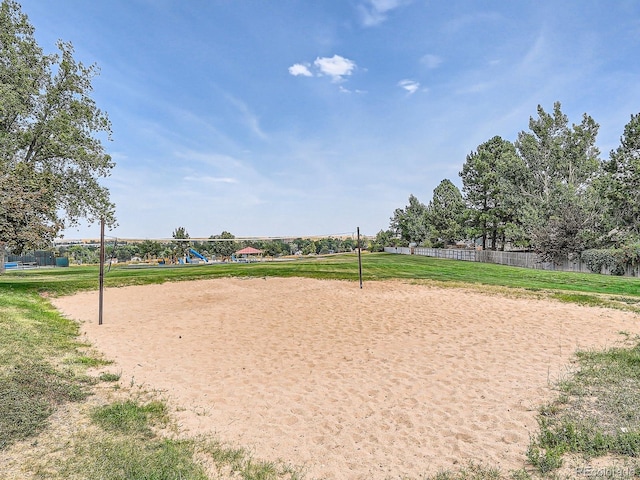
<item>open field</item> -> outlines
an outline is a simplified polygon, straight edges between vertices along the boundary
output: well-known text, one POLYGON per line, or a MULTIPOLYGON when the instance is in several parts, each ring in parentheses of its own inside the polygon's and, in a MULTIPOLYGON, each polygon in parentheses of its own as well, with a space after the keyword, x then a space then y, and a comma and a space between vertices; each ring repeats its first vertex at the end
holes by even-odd
MULTIPOLYGON (((460 262, 426 257, 385 254, 364 254, 363 259, 363 276, 365 281, 398 279, 412 281, 437 282, 444 286, 485 286, 504 287, 532 292, 547 291, 563 300, 581 302, 598 302, 597 298, 622 300, 622 304, 633 305, 640 302, 640 280, 636 278, 535 270, 472 262, 460 262)), ((358 280, 357 256, 350 254, 327 257, 307 258, 290 262, 266 262, 246 264, 225 264, 139 269, 129 269, 115 265, 105 277, 105 286, 117 286, 151 284, 175 281, 236 276, 254 276, 301 277, 323 279, 358 280)), ((93 265, 64 269, 47 269, 25 272, 9 272, 0 282, 11 286, 13 290, 47 291, 53 294, 66 294, 85 289, 98 289, 98 268, 93 265)))
MULTIPOLYGON (((107 286, 133 285, 125 288, 106 288, 105 324, 98 328, 96 291, 52 299, 68 316, 81 321, 82 337, 74 344, 73 323, 67 325, 68 348, 84 359, 82 345, 89 342, 114 363, 99 369, 116 377, 120 395, 131 389, 157 391, 177 423, 173 431, 188 435, 213 434, 224 441, 249 448, 258 457, 300 467, 260 478, 300 478, 292 471, 306 473, 306 478, 421 478, 444 469, 457 470, 472 461, 507 471, 525 467, 530 438, 536 436, 538 406, 554 399, 553 382, 563 376, 575 350, 611 347, 640 333, 636 313, 582 306, 553 300, 636 308, 640 282, 633 279, 532 271, 498 266, 386 255, 364 256, 365 287, 338 279, 357 280, 357 266, 354 255, 299 262, 139 270, 114 269, 107 275, 107 286), (167 280, 196 280, 155 285, 167 280)), ((95 267, 6 275, 1 280, 3 322, 9 322, 6 299, 32 298, 35 303, 47 301, 31 292, 46 292, 54 296, 97 287, 95 267)))

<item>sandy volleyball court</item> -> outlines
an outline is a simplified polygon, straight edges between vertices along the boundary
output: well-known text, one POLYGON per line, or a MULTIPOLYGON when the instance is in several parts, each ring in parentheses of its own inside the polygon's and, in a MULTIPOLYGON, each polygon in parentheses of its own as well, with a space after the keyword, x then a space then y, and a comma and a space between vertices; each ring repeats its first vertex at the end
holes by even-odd
POLYGON ((303 466, 308 478, 367 479, 418 475, 466 465, 470 460, 505 469, 522 468, 530 435, 536 431, 535 409, 553 395, 548 383, 562 374, 576 349, 611 346, 622 340, 619 332, 640 333, 638 318, 634 314, 546 301, 506 298, 469 291, 389 282, 367 282, 361 291, 357 283, 303 279, 221 279, 106 290, 104 324, 97 326, 97 291, 54 300, 54 304, 70 317, 80 320, 86 337, 122 370, 122 381, 162 390, 178 410, 176 414, 185 434, 214 433, 221 439, 252 449, 257 456, 303 466))

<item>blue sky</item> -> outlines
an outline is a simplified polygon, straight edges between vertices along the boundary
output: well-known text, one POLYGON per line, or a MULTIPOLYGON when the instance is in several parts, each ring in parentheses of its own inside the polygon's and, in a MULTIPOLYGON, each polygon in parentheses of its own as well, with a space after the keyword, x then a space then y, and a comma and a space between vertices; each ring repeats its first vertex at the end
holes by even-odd
MULTIPOLYGON (((54 52, 56 39, 73 42, 78 60, 99 65, 102 74, 94 80, 94 99, 112 120, 113 137, 105 146, 117 164, 111 177, 105 180, 116 206, 119 225, 110 235, 127 238, 167 238, 177 226, 184 226, 192 237, 206 237, 226 230, 238 236, 295 236, 352 233, 358 225, 367 236, 388 228, 393 209, 405 206, 411 193, 427 204, 435 187, 446 177, 461 187, 458 174, 467 155, 495 134, 514 142, 540 104, 549 112, 558 100, 571 122, 579 123, 584 112, 601 125, 597 143, 604 159, 616 145, 631 114, 640 113, 640 2, 633 0, 440 1, 432 0, 78 0, 22 0, 22 8, 36 29, 36 37, 45 52, 54 52)), ((65 238, 97 237, 98 226, 69 229, 65 238)))

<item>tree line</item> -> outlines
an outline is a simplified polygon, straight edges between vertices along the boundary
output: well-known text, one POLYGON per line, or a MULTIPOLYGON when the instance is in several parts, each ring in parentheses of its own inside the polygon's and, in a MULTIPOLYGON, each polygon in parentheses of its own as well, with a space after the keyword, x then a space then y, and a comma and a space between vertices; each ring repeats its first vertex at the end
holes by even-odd
MULTIPOLYGON (((208 259, 226 260, 231 258, 236 252, 247 246, 253 247, 262 251, 264 256, 271 257, 278 257, 292 255, 322 255, 335 253, 352 252, 357 246, 357 241, 352 238, 339 238, 335 237, 255 240, 237 240, 234 235, 226 231, 216 235, 211 235, 208 241, 189 240, 190 236, 184 227, 178 227, 173 231, 172 236, 176 241, 145 240, 141 242, 112 241, 105 248, 107 258, 114 258, 121 262, 127 262, 136 257, 142 260, 169 259, 182 259, 186 256, 193 257, 189 249, 193 249, 208 259)), ((69 257, 70 261, 76 263, 99 263, 99 250, 97 246, 91 245, 72 245, 58 247, 59 255, 69 257)))
POLYGON ((448 179, 444 179, 433 191, 432 201, 425 205, 411 193, 408 206, 394 210, 388 230, 378 232, 374 245, 415 245, 443 247, 464 241, 491 250, 525 250, 537 252, 544 261, 560 262, 564 259, 579 256, 595 271, 604 265, 612 267, 640 261, 640 114, 632 115, 621 136, 619 146, 611 151, 607 159, 602 159, 596 141, 599 125, 585 112, 580 122, 571 124, 557 101, 551 113, 538 106, 536 117, 530 117, 529 130, 520 132, 514 142, 496 136, 479 145, 476 150, 468 154, 459 174, 462 182, 462 191, 448 179))

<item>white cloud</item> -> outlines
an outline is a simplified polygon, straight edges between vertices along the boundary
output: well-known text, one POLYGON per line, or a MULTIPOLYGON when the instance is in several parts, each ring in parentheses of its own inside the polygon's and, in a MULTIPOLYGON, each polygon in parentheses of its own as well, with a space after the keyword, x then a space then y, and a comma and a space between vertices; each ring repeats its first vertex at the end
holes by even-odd
POLYGON ((401 80, 397 85, 402 88, 406 90, 409 94, 413 94, 417 91, 419 90, 420 84, 419 82, 413 80, 405 79, 406 80, 401 80))
POLYGON ((291 75, 296 76, 301 76, 312 77, 313 75, 306 64, 295 64, 291 66, 290 66, 288 70, 291 75))
POLYGON ((388 12, 397 8, 405 4, 410 3, 406 0, 367 0, 365 3, 361 4, 358 8, 360 12, 363 25, 367 27, 378 25, 386 20, 388 12))
POLYGON ((230 94, 227 94, 227 99, 238 109, 241 114, 242 120, 245 124, 255 135, 263 140, 267 140, 268 136, 262 129, 259 122, 259 118, 255 115, 243 101, 237 98, 230 94))
POLYGON ((434 69, 438 67, 442 62, 442 60, 439 56, 431 54, 426 54, 421 58, 420 62, 425 65, 428 69, 434 69))
MULTIPOLYGON (((291 75, 296 76, 304 76, 308 77, 319 76, 327 76, 331 77, 333 83, 339 83, 343 81, 345 76, 350 76, 357 67, 356 63, 351 60, 336 54, 331 57, 317 57, 313 64, 305 63, 298 63, 290 66, 288 70, 291 75)), ((343 92, 348 90, 341 88, 343 92)))
POLYGON ((339 82, 343 80, 343 77, 351 75, 357 65, 352 61, 339 55, 335 55, 332 57, 317 57, 313 64, 318 68, 321 74, 330 76, 334 82, 339 82))

